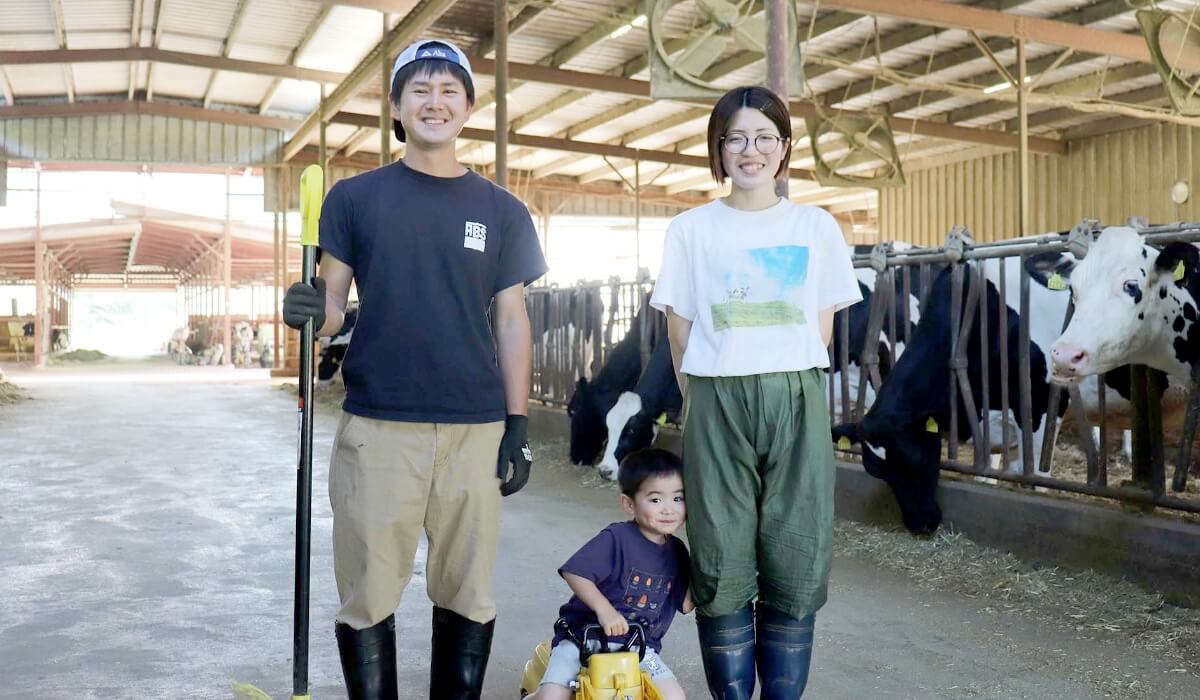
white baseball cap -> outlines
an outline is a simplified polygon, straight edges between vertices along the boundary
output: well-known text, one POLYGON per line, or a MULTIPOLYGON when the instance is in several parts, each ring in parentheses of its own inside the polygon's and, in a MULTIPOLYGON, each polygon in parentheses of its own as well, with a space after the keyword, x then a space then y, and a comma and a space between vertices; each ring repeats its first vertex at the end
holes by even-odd
MULTIPOLYGON (((443 60, 459 66, 465 71, 470 82, 469 87, 473 89, 473 73, 468 58, 462 50, 451 42, 439 39, 425 39, 412 43, 398 55, 392 69, 389 84, 394 85, 396 75, 402 68, 416 61, 431 59, 436 60, 443 60)), ((399 142, 405 142, 405 136, 403 128, 398 120, 393 120, 393 130, 399 142)))

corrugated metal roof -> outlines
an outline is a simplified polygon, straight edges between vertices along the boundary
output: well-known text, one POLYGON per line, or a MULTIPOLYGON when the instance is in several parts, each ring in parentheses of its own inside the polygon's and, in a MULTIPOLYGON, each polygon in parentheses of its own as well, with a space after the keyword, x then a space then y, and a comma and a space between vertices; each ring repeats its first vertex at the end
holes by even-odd
MULTIPOLYGON (((231 39, 231 58, 283 65, 302 42, 310 39, 296 61, 302 67, 343 72, 353 69, 381 37, 381 13, 359 7, 335 5, 312 37, 304 36, 315 17, 329 5, 315 0, 248 0, 239 33, 231 39)), ((603 23, 644 11, 639 0, 536 0, 543 8, 535 19, 510 35, 509 60, 537 64, 603 23)), ((221 53, 239 0, 163 0, 162 49, 216 56, 221 53)), ((931 58, 953 51, 965 59, 930 76, 931 82, 1000 80, 992 64, 979 54, 965 31, 928 29, 926 37, 882 53, 880 60, 889 67, 916 70, 931 58)), ((129 47, 133 4, 128 0, 62 0, 69 48, 129 47)), ((804 55, 833 56, 861 51, 863 67, 874 63, 874 32, 886 38, 914 26, 889 17, 862 17, 815 37, 804 46, 804 55)), ((0 35, 2 49, 57 49, 52 13, 46 0, 5 0, 6 16, 0 35)), ((603 74, 648 54, 648 30, 643 25, 599 40, 565 62, 563 68, 603 74)), ((472 52, 491 34, 493 0, 459 0, 424 35, 452 40, 472 52)), ((594 91, 522 127, 522 133, 558 137, 601 113, 630 102, 629 96, 594 91)), ((617 118, 571 137, 585 141, 618 142, 629 132, 667 120, 692 106, 675 103, 644 104, 617 118)), ((196 100, 204 98, 213 70, 155 63, 152 88, 157 98, 196 100)), ((18 98, 64 97, 66 89, 61 66, 3 66, 3 71, 18 98)), ((208 97, 218 103, 252 106, 260 104, 275 78, 221 71, 208 97)), ((78 64, 71 69, 79 95, 121 94, 129 87, 126 64, 78 64)), ((269 109, 298 117, 313 111, 320 96, 316 83, 282 80, 269 109)), ((860 72, 809 66, 808 94, 826 95, 836 104, 839 91, 870 78, 860 72)), ((570 90, 567 86, 524 83, 509 94, 509 113, 515 120, 570 90)), ((935 121, 980 101, 979 97, 935 94, 903 114, 935 121)), ((840 103, 843 108, 864 109, 921 94, 920 88, 879 81, 875 90, 840 103)), ((1094 4, 1094 0, 1031 0, 1005 9, 1011 13, 1052 18, 1094 4)), ((662 149, 704 132, 705 119, 697 119, 639 139, 635 146, 662 149)), ((1041 83, 1045 86, 1125 64, 1125 59, 1070 60, 1041 83)), ((701 15, 694 2, 680 1, 666 16, 666 28, 678 35, 698 27, 701 15)), ((723 87, 762 82, 766 70, 761 59, 713 81, 723 87)), ((373 80, 342 109, 370 115, 378 106, 378 80, 373 80)), ((1137 31, 1131 9, 1091 26, 1111 31, 1137 31)), ((1142 77, 1105 86, 1110 95, 1157 84, 1157 75, 1149 72, 1142 77)), ((919 137, 903 148, 924 154, 962 146, 919 137)), ((533 152, 514 162, 523 168, 561 160, 561 152, 533 152)), ((797 2, 798 34, 806 38, 812 13, 819 2, 797 2)), ((144 2, 141 46, 152 44, 154 2, 144 2)), ((971 127, 1007 120, 1013 109, 1003 107, 964 124, 971 127)), ((472 116, 469 126, 492 130, 495 110, 487 107, 472 116)), ((579 157, 565 172, 578 174, 598 169, 599 158, 579 157)), ((1060 47, 1031 43, 1027 49, 1030 60, 1058 54, 1060 47)), ((1190 11, 1196 0, 1158 0, 1159 7, 1190 11)), ((702 170, 686 168, 663 177, 664 182, 687 181, 702 170)), ((356 129, 335 124, 328 133, 333 144, 353 134, 356 129)), ((1042 128, 1051 130, 1100 118, 1083 114, 1042 128)), ((492 77, 480 75, 475 81, 478 94, 492 92, 492 77)), ((821 7, 818 12, 821 23, 847 14, 821 7)), ((144 87, 148 67, 137 65, 137 87, 144 87)), ((1013 50, 1000 50, 998 59, 1011 64, 1013 50)), ((740 51, 730 40, 720 59, 740 51)), ((377 139, 368 139, 364 151, 378 149, 377 139)), ((473 152, 488 161, 491 149, 473 152)), ((704 154, 705 146, 699 145, 686 152, 704 154)), ((527 6, 512 4, 512 17, 527 6)), ((908 144, 907 134, 897 134, 898 142, 908 144)), ((644 69, 635 76, 645 81, 649 75, 644 69)), ((530 151, 513 147, 516 155, 530 151)), ((408 0, 406 10, 420 0, 408 0)))

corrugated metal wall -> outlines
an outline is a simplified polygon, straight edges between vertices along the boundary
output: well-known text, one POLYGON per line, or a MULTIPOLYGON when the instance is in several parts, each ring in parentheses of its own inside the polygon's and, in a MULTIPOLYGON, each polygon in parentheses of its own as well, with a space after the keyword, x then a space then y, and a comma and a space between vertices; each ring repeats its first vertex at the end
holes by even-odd
MULTIPOLYGON (((1067 230, 1085 217, 1098 219, 1105 224, 1118 224, 1133 216, 1146 217, 1153 224, 1200 218, 1200 130, 1172 124, 1160 124, 1074 141, 1067 157, 1031 155, 1030 194, 1032 233, 1067 230), (1193 194, 1183 206, 1171 201, 1170 190, 1180 180, 1188 182, 1193 194)), ((978 241, 1000 240, 1017 236, 1017 154, 1007 153, 907 173, 908 186, 880 191, 880 240, 902 240, 925 246, 940 246, 952 225, 965 224, 978 241)))
POLYGON ((154 115, 129 114, 125 115, 96 115, 10 119, 0 120, 0 158, 35 160, 164 163, 247 166, 274 161, 276 152, 282 143, 282 132, 268 128, 205 122, 154 115))

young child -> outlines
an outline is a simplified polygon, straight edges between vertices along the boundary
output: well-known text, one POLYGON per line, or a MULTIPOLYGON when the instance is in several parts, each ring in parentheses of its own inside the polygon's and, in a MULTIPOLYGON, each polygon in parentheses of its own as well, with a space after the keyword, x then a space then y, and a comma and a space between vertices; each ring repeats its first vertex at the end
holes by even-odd
MULTIPOLYGON (((586 624, 600 623, 612 647, 626 642, 632 621, 642 623, 648 647, 640 667, 650 676, 666 700, 684 700, 682 686, 659 656, 662 641, 677 611, 687 614, 694 609, 688 591, 689 556, 686 547, 673 533, 684 523, 685 509, 681 459, 663 449, 648 448, 627 455, 619 467, 620 505, 634 520, 610 524, 575 553, 558 571, 575 594, 560 609, 560 616, 577 637, 586 624)), ((551 656, 539 689, 526 700, 570 700, 574 694, 568 687, 577 678, 581 665, 579 648, 557 625, 551 656)))

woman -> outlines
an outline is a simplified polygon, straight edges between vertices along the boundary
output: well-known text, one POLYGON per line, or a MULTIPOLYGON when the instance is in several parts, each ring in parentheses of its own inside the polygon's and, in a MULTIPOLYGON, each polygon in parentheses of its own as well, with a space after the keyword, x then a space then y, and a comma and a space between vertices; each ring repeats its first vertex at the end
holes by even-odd
POLYGON ((699 612, 698 627, 705 671, 711 693, 718 700, 750 700, 755 684, 756 666, 764 700, 801 697, 807 681, 815 611, 826 602, 832 543, 834 466, 824 386, 834 311, 862 300, 845 242, 834 218, 821 209, 793 204, 775 193, 775 179, 787 169, 791 148, 791 124, 785 103, 764 87, 741 87, 726 93, 713 108, 708 127, 709 162, 715 181, 733 180, 730 195, 677 216, 668 228, 662 265, 650 304, 665 311, 677 380, 687 400, 684 436, 684 479, 689 511, 687 530, 692 553, 692 595, 699 612))

